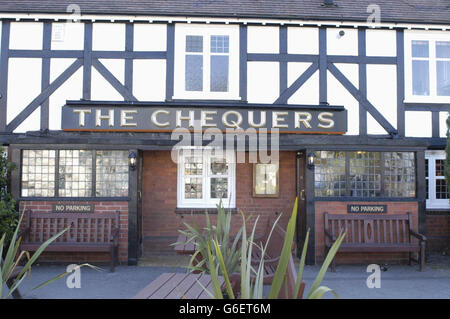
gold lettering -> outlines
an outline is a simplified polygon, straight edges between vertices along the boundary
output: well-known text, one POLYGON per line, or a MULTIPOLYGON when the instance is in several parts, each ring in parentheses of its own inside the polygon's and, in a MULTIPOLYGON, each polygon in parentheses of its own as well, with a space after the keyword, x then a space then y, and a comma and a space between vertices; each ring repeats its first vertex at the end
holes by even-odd
POLYGON ((77 113, 79 116, 79 127, 84 127, 85 125, 85 114, 89 114, 91 113, 91 109, 81 110, 83 109, 75 109, 74 108, 73 113, 77 113))
POLYGON ((170 114, 170 112, 165 110, 158 110, 154 112, 153 111, 151 118, 152 123, 156 126, 161 127, 166 127, 170 125, 169 122, 166 122, 162 123, 158 121, 157 117, 159 114, 163 114, 168 115, 170 114))
POLYGON ((181 122, 185 120, 188 121, 189 121, 189 127, 193 128, 194 126, 194 111, 190 110, 188 116, 182 116, 182 112, 181 110, 177 110, 176 113, 176 127, 182 127, 181 122))
POLYGON ((216 115, 217 113, 217 111, 201 111, 201 127, 216 127, 216 124, 214 123, 207 123, 207 121, 212 121, 214 120, 213 117, 208 116, 211 115, 216 115))
POLYGON ((134 119, 133 116, 128 116, 132 114, 137 114, 137 110, 121 110, 120 115, 120 126, 123 127, 136 127, 137 125, 137 123, 132 123, 128 122, 128 120, 132 120, 134 119))
POLYGON ((235 111, 228 111, 224 113, 222 117, 222 122, 226 127, 233 128, 240 128, 240 126, 243 120, 242 116, 239 112, 235 111), (227 118, 231 115, 233 115, 237 118, 236 119, 235 121, 231 120, 231 121, 227 118))
POLYGON ((260 128, 265 126, 266 124, 266 112, 264 111, 260 112, 260 123, 256 124, 254 122, 254 111, 249 111, 248 114, 248 122, 251 127, 256 128, 260 128))
POLYGON ((319 122, 318 127, 328 129, 333 128, 335 124, 334 120, 332 119, 330 119, 334 116, 334 114, 329 112, 323 112, 319 114, 318 118, 320 123, 319 122), (332 117, 330 118, 327 117, 332 117), (326 124, 321 124, 324 123, 326 124))
POLYGON ((312 118, 311 114, 307 112, 295 112, 295 128, 301 128, 301 124, 302 122, 306 129, 307 128, 312 128, 310 124, 310 122, 312 118))
POLYGON ((109 126, 109 127, 113 127, 114 125, 114 109, 109 109, 108 111, 108 115, 102 115, 101 111, 102 110, 98 109, 96 111, 96 126, 99 127, 101 126, 101 121, 104 120, 108 120, 109 126))

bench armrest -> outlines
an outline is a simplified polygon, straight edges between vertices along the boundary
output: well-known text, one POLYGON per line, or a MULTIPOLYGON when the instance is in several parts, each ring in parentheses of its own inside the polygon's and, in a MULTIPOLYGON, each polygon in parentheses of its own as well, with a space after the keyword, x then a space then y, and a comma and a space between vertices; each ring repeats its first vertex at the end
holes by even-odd
MULTIPOLYGON (((265 265, 270 264, 278 263, 278 262, 280 258, 280 255, 279 257, 264 259, 264 263, 265 265)), ((252 259, 251 264, 254 265, 258 265, 260 263, 260 259, 252 259)))
POLYGON ((30 232, 30 228, 28 227, 27 227, 23 229, 18 233, 18 238, 22 237, 26 239, 28 238, 30 232))
POLYGON ((336 241, 336 237, 332 234, 330 233, 328 229, 325 228, 324 230, 325 236, 332 240, 332 242, 336 241))
POLYGON ((414 236, 415 237, 421 241, 425 241, 427 240, 425 236, 411 229, 410 230, 410 235, 414 236))
POLYGON ((110 237, 110 241, 114 243, 114 245, 117 245, 118 243, 119 228, 115 228, 112 232, 111 236, 110 237))

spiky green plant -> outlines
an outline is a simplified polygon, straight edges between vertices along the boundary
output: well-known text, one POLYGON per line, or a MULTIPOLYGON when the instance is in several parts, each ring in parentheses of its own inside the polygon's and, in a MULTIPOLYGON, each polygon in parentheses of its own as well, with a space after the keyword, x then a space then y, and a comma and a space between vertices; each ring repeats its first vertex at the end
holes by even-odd
MULTIPOLYGON (((226 211, 221 202, 217 205, 217 221, 215 225, 211 223, 210 216, 206 213, 206 226, 201 228, 196 225, 191 225, 184 223, 186 229, 178 231, 188 239, 184 242, 177 242, 171 245, 196 243, 197 247, 195 252, 191 257, 188 268, 193 271, 198 271, 210 273, 211 266, 208 260, 208 253, 212 253, 212 256, 216 256, 216 250, 211 248, 214 247, 211 242, 215 241, 219 248, 225 267, 231 274, 238 271, 240 255, 239 244, 242 234, 242 226, 233 239, 230 234, 231 230, 231 222, 232 214, 231 210, 226 211)), ((218 266, 219 260, 213 257, 214 266, 218 266)))
MULTIPOLYGON (((253 240, 256 224, 256 222, 249 238, 247 237, 244 224, 241 246, 240 297, 244 299, 261 299, 263 296, 263 281, 264 255, 266 246, 262 248, 261 260, 257 269, 253 269, 251 261, 251 251, 254 244, 253 240)), ((274 299, 279 298, 283 284, 286 280, 286 275, 292 248, 296 222, 298 200, 296 199, 291 217, 288 224, 279 262, 269 292, 268 299, 274 299)), ((210 272, 214 295, 207 291, 214 298, 220 299, 224 297, 219 277, 219 268, 225 282, 225 289, 230 299, 236 297, 232 290, 230 277, 230 273, 221 259, 222 257, 217 251, 219 248, 214 239, 207 245, 208 249, 207 254, 212 271, 210 272), (215 258, 211 253, 211 245, 215 248, 216 252, 215 258), (217 258, 219 262, 213 260, 217 258)), ((320 285, 330 264, 338 250, 345 236, 345 233, 341 233, 330 250, 317 276, 305 298, 315 299, 322 298, 326 292, 331 292, 338 298, 337 292, 327 287, 320 285)), ((306 251, 309 238, 309 229, 307 235, 303 248, 293 296, 286 296, 292 298, 298 295, 302 278, 305 263, 306 251)), ((276 225, 276 222, 272 228, 272 231, 276 225)), ((244 223, 245 225, 245 219, 242 214, 244 223)))
MULTIPOLYGON (((19 254, 19 250, 21 239, 19 236, 20 225, 24 215, 22 212, 18 223, 12 236, 5 254, 5 259, 0 261, 0 299, 5 299, 10 297, 13 292, 17 290, 26 277, 27 273, 30 274, 32 265, 47 247, 49 245, 65 232, 67 231, 67 228, 47 240, 36 250, 32 256, 26 251, 21 251, 19 254), (24 266, 20 270, 17 275, 13 275, 16 269, 20 269, 19 264, 22 260, 26 261, 24 266), (10 284, 8 290, 5 294, 3 288, 8 283, 10 284)), ((69 274, 71 272, 65 272, 33 288, 36 289, 51 283, 69 274)), ((5 243, 6 234, 3 234, 0 240, 0 255, 2 257, 5 243)), ((77 265, 75 268, 86 266, 99 270, 100 268, 87 264, 77 265)))

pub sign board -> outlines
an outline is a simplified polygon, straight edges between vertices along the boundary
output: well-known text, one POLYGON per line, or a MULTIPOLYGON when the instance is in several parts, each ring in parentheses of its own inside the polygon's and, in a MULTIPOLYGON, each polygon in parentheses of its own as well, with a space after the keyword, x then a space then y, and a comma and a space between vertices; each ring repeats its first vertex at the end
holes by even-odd
POLYGON ((354 204, 351 204, 347 205, 347 212, 350 213, 375 214, 382 214, 387 213, 387 205, 366 205, 354 204))
POLYGON ((69 204, 62 203, 58 204, 53 204, 52 207, 52 212, 55 213, 93 213, 94 211, 94 205, 92 204, 69 204))
POLYGON ((158 106, 150 105, 146 106, 120 105, 83 104, 79 105, 63 105, 62 112, 62 130, 67 131, 74 131, 125 132, 129 131, 140 132, 171 132, 177 128, 193 129, 199 127, 203 130, 214 128, 224 131, 228 129, 265 129, 269 132, 276 128, 281 133, 314 134, 345 134, 347 130, 347 111, 342 107, 321 107, 297 108, 289 106, 273 108, 267 107, 244 108, 238 107, 173 106, 158 106))

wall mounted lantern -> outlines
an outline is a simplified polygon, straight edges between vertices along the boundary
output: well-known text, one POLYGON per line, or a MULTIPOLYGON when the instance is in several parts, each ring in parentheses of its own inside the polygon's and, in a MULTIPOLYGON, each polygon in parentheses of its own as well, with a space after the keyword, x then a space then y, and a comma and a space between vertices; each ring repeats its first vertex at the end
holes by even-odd
POLYGON ((315 158, 316 156, 314 152, 310 152, 307 156, 307 166, 309 169, 313 169, 315 165, 315 158))
POLYGON ((137 157, 135 152, 131 151, 129 154, 128 158, 129 160, 129 166, 132 171, 134 171, 136 169, 137 157))

